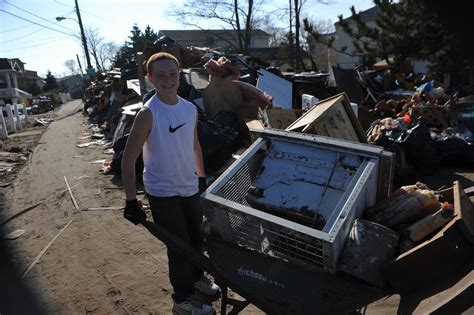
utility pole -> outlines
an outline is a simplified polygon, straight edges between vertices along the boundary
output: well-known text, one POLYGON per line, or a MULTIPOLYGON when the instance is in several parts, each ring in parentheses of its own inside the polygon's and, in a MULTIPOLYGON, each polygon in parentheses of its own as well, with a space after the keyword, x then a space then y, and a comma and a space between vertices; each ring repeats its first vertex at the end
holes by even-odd
POLYGON ((82 76, 84 76, 84 74, 82 68, 82 67, 78 54, 76 54, 77 59, 78 63, 81 73, 82 76))
POLYGON ((85 52, 85 55, 87 63, 87 71, 85 72, 89 74, 90 69, 92 69, 87 45, 87 41, 85 35, 82 22, 79 8, 77 0, 75 0, 75 6, 78 19, 78 23, 80 27, 81 35, 82 40, 85 52))

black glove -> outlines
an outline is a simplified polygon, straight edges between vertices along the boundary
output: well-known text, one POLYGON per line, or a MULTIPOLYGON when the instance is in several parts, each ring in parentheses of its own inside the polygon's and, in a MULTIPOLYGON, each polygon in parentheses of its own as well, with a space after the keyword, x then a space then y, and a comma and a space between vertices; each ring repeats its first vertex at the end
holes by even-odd
POLYGON ((136 198, 132 200, 126 200, 126 205, 124 211, 124 218, 128 220, 136 225, 141 222, 141 221, 146 219, 146 215, 144 211, 142 210, 141 206, 138 202, 136 198))
POLYGON ((197 178, 199 179, 199 192, 200 194, 204 192, 207 188, 206 179, 205 177, 201 177, 197 178))

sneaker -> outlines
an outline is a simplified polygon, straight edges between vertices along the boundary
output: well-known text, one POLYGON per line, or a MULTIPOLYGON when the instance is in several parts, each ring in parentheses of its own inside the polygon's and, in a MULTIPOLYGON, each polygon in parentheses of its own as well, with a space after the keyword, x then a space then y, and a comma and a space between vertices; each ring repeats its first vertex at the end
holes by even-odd
POLYGON ((194 283, 194 287, 201 293, 209 296, 213 296, 217 294, 221 291, 219 287, 211 280, 205 275, 203 275, 199 281, 194 283))
POLYGON ((173 304, 172 313, 174 315, 213 315, 216 313, 215 312, 214 308, 210 305, 200 303, 196 303, 196 301, 192 301, 186 300, 184 302, 178 303, 174 302, 173 304))

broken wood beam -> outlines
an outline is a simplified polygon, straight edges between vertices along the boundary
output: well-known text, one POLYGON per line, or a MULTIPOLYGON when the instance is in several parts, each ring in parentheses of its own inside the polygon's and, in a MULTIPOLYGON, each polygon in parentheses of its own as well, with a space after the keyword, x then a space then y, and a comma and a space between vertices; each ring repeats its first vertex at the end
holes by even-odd
POLYGON ((86 211, 90 211, 107 210, 122 210, 125 208, 122 206, 119 206, 115 207, 97 207, 83 208, 82 210, 86 211))
POLYGON ((74 206, 76 210, 79 210, 79 207, 73 195, 70 187, 67 180, 66 176, 64 176, 64 179, 68 190, 72 201, 74 206))
MULTIPOLYGON (((46 202, 63 194, 68 191, 68 189, 64 189, 58 193, 51 196, 39 202, 20 211, 7 219, 6 219, 0 223, 0 227, 4 225, 10 221, 23 214, 30 211, 31 210, 46 202)), ((73 188, 79 185, 79 183, 78 183, 74 185, 71 187, 73 188)))
POLYGON ((35 265, 39 262, 41 258, 45 253, 48 249, 56 240, 66 229, 73 221, 75 219, 71 219, 59 232, 40 252, 36 257, 34 260, 24 272, 21 276, 21 278, 24 278, 35 265))

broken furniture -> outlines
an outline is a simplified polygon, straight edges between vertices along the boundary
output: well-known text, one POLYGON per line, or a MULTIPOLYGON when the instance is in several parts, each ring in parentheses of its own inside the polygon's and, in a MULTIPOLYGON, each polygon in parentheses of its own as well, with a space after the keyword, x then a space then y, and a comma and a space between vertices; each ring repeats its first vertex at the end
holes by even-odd
POLYGON ((275 108, 266 109, 265 110, 259 109, 258 116, 259 121, 261 122, 264 127, 284 130, 295 121, 303 114, 302 110, 289 109, 275 108))
POLYGON ((273 130, 263 130, 260 137, 204 193, 205 213, 212 230, 224 240, 237 245, 252 249, 260 253, 272 256, 314 269, 335 272, 338 259, 354 220, 359 217, 364 209, 390 194, 393 177, 393 154, 378 147, 352 142, 305 134, 273 130))
POLYGON ((341 93, 320 102, 315 105, 292 124, 286 128, 286 130, 321 135, 336 138, 367 143, 366 136, 357 118, 352 110, 350 102, 345 93, 341 93))
POLYGON ((461 268, 474 258, 474 206, 464 192, 458 181, 456 181, 451 189, 447 189, 440 192, 446 200, 454 202, 454 218, 431 238, 420 244, 396 258, 384 271, 384 276, 392 286, 402 291, 410 291, 430 284, 436 282, 436 280, 448 275, 461 268))

